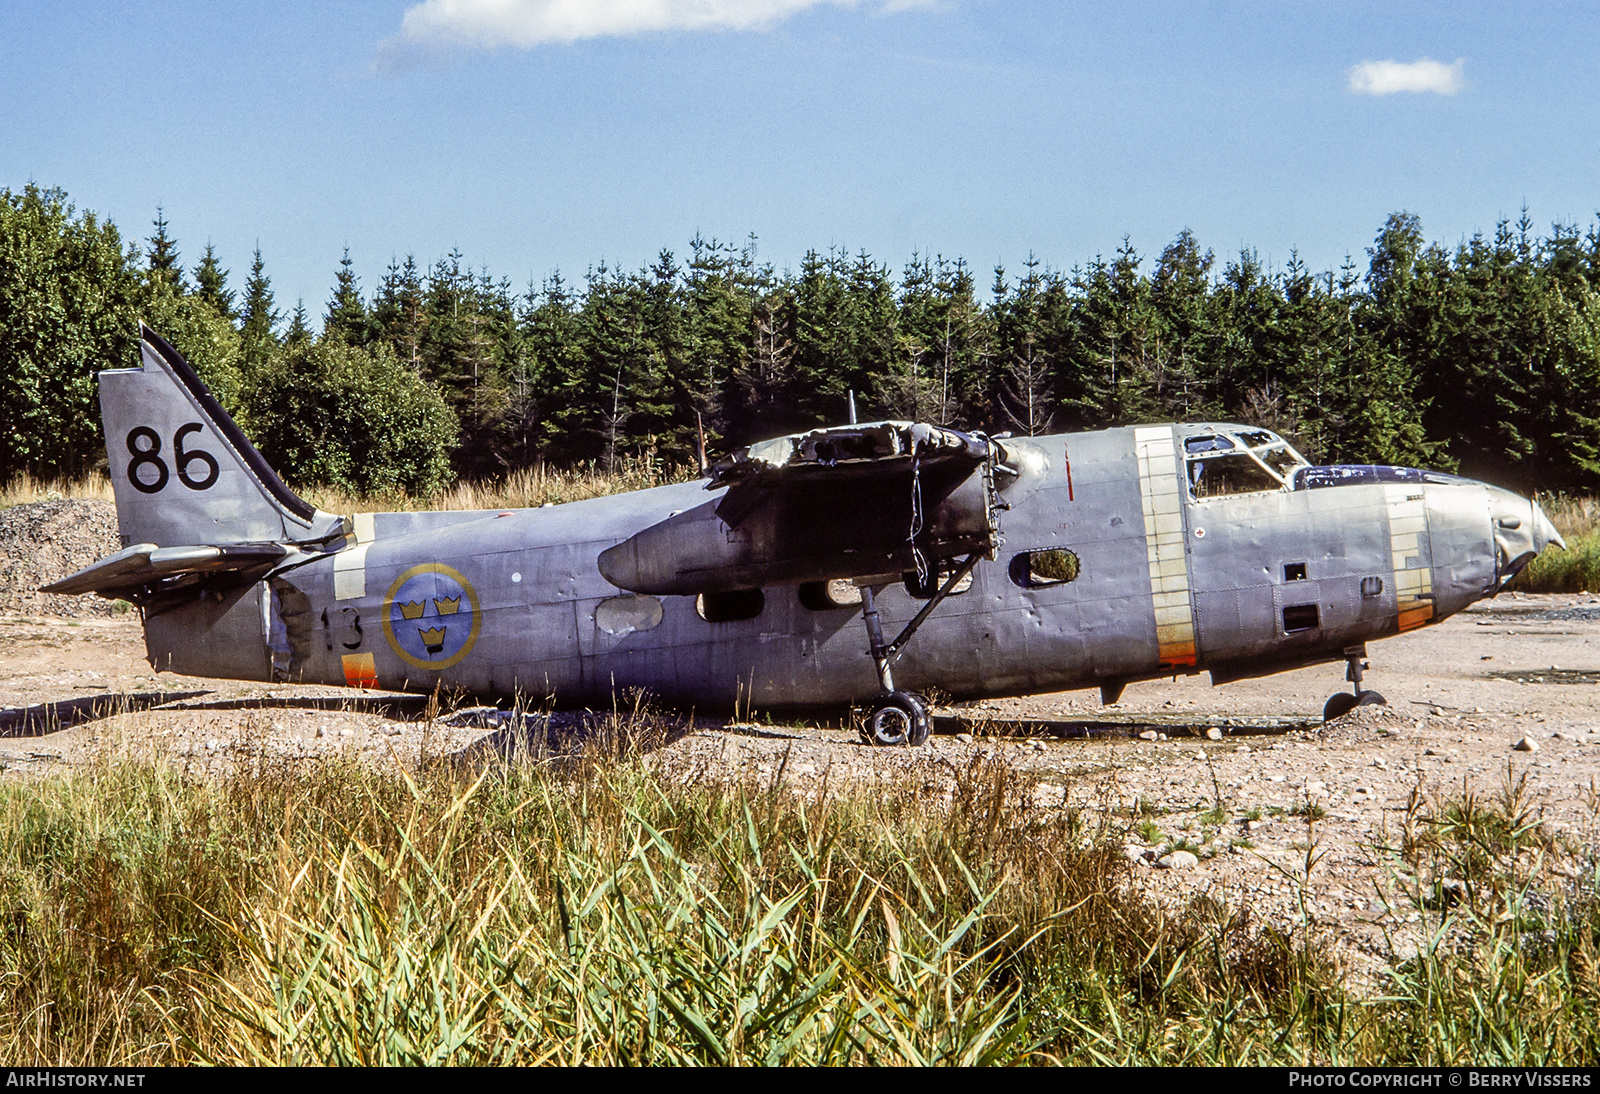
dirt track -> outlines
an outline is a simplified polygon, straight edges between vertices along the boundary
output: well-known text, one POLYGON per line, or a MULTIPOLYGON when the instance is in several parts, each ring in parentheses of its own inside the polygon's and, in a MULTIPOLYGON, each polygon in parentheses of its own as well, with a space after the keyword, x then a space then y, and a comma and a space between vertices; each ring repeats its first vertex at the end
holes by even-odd
MULTIPOLYGON (((1104 819, 1135 862, 1134 876, 1165 900, 1205 890, 1229 905, 1291 924, 1306 910, 1344 942, 1340 951, 1355 969, 1413 950, 1427 924, 1416 897, 1434 892, 1438 877, 1412 874, 1395 850, 1429 807, 1470 787, 1490 796, 1521 783, 1549 838, 1547 852, 1527 867, 1556 885, 1594 875, 1600 814, 1600 597, 1510 596, 1483 604, 1436 627, 1372 645, 1368 684, 1389 696, 1390 707, 1363 708, 1327 727, 1319 724, 1323 701, 1344 685, 1342 666, 1328 665, 1213 690, 1201 677, 1132 686, 1117 706, 1101 709, 1096 692, 1064 693, 944 710, 935 739, 923 749, 874 750, 858 744, 849 729, 664 719, 678 728, 648 759, 670 773, 697 778, 783 781, 802 792, 851 793, 877 781, 908 781, 933 804, 991 764, 1016 773, 1017 822, 1076 807, 1091 830, 1104 819), (1197 852, 1198 863, 1169 870, 1152 861, 1177 843, 1197 852), (1167 733, 1166 740, 1139 740, 1140 731, 1167 733), (1526 737, 1538 751, 1512 748, 1526 737)), ((335 689, 255 685, 155 675, 145 663, 137 619, 86 614, 74 619, 0 615, 0 778, 41 778, 109 751, 151 752, 194 770, 211 769, 245 753, 304 758, 347 752, 385 763, 487 753, 508 739, 507 731, 441 726, 415 697, 390 706, 335 689)), ((570 741, 581 718, 557 716, 570 741)))

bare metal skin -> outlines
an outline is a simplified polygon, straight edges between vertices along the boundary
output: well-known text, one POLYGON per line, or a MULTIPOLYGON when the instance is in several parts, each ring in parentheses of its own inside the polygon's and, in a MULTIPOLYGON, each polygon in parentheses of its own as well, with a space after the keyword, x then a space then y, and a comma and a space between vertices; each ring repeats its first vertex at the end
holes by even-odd
POLYGON ((1437 473, 1382 467, 1311 467, 1271 432, 1230 424, 1157 425, 1037 438, 994 438, 908 423, 871 423, 767 442, 724 459, 701 481, 545 508, 513 511, 361 514, 350 520, 314 510, 283 486, 174 350, 146 329, 140 368, 101 373, 101 401, 125 550, 47 589, 128 598, 140 605, 151 665, 186 675, 421 690, 443 687, 490 699, 608 704, 617 691, 642 687, 667 702, 706 710, 742 701, 773 708, 859 703, 882 693, 936 690, 961 700, 1100 686, 1109 701, 1130 681, 1209 670, 1215 683, 1347 659, 1359 691, 1364 643, 1438 621, 1497 591, 1543 548, 1564 543, 1536 503, 1491 485, 1437 473), (896 647, 890 640, 931 603, 918 629, 896 647))

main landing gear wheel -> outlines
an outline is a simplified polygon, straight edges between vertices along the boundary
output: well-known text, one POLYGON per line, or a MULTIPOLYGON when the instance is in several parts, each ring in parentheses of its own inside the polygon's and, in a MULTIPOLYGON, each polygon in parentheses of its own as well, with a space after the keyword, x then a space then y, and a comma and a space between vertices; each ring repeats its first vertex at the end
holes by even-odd
POLYGON ((932 721, 927 700, 919 694, 901 691, 895 691, 878 697, 869 705, 861 732, 862 739, 869 744, 883 746, 905 745, 918 746, 924 743, 931 733, 932 721))

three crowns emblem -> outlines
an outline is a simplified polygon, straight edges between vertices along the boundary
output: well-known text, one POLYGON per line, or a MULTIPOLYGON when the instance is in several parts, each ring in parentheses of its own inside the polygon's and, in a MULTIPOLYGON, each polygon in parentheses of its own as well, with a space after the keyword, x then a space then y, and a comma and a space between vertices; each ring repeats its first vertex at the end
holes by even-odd
MULTIPOLYGON (((419 628, 418 633, 430 654, 437 654, 442 651, 448 627, 419 628)), ((462 597, 458 596, 453 598, 432 598, 438 616, 448 616, 458 614, 462 597)), ((413 621, 422 619, 426 608, 426 601, 420 602, 402 602, 397 605, 404 620, 413 621)))
POLYGON ((478 637, 482 621, 476 592, 465 576, 447 564, 430 562, 410 566, 395 578, 384 599, 383 632, 392 650, 408 665, 427 670, 439 670, 452 667, 470 654, 478 637))

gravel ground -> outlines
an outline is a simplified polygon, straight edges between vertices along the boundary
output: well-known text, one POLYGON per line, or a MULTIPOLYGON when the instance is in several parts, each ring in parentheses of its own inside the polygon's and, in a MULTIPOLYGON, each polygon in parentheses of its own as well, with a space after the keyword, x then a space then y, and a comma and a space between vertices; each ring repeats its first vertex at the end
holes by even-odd
POLYGON ((114 504, 103 500, 59 499, 0 509, 0 612, 47 615, 68 618, 113 615, 116 609, 114 603, 97 597, 71 597, 38 593, 39 586, 50 584, 121 548, 114 504))

